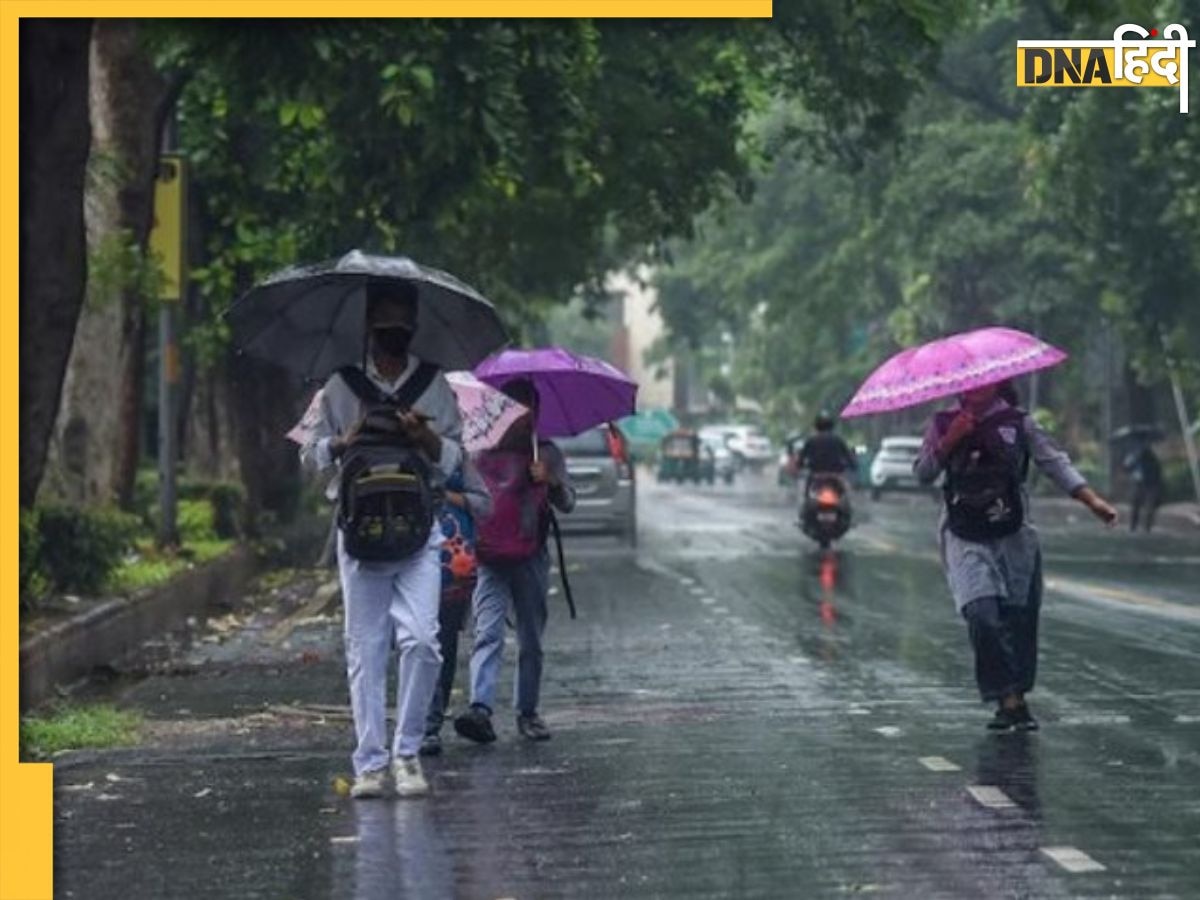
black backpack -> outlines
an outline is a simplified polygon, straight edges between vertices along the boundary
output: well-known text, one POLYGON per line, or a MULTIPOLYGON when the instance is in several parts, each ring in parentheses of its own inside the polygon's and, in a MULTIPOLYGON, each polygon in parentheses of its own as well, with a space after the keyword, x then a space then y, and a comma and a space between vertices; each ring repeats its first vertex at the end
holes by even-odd
POLYGON ((435 366, 423 363, 393 396, 382 392, 359 368, 347 367, 338 372, 367 409, 361 429, 341 458, 337 524, 342 533, 345 551, 350 556, 365 561, 399 561, 417 552, 427 543, 434 521, 438 499, 431 467, 421 452, 404 440, 395 412, 408 408, 422 395, 438 372, 435 366))
MULTIPOLYGON (((952 533, 965 540, 984 541, 1004 537, 1017 532, 1024 525, 1025 515, 1022 485, 1028 473, 1030 454, 1023 426, 1025 411, 1009 407, 986 418, 954 448, 947 462, 943 492, 947 513, 947 525, 952 533)), ((952 411, 939 414, 939 432, 943 434, 956 413, 952 411)))

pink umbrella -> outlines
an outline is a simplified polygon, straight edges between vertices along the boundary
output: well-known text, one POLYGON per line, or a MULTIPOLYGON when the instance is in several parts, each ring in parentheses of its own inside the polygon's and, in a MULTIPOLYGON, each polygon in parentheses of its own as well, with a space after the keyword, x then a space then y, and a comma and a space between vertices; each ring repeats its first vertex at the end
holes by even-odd
POLYGON ((1066 353, 1035 337, 1017 330, 1003 327, 990 327, 946 337, 917 347, 901 351, 876 369, 863 384, 841 414, 843 418, 893 411, 918 405, 1059 364, 1068 357, 1066 353))
POLYGON ((466 450, 473 453, 494 447, 514 423, 526 412, 527 408, 467 372, 453 372, 446 376, 455 394, 463 421, 463 444, 466 450))
MULTIPOLYGON (((525 407, 466 372, 452 372, 446 376, 455 395, 463 421, 463 444, 469 453, 495 446, 514 422, 526 411, 525 407)), ((323 389, 316 392, 302 418, 287 434, 288 439, 302 446, 310 441, 320 420, 323 389)))

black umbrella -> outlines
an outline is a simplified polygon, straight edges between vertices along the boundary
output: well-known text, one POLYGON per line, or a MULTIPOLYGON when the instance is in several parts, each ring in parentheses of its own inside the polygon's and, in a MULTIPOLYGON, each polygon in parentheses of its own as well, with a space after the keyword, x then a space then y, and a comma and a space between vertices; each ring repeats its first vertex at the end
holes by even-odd
POLYGON ((1114 443, 1129 440, 1137 440, 1154 442, 1164 440, 1166 435, 1164 429, 1156 424, 1136 424, 1124 426, 1113 433, 1109 440, 1114 443))
POLYGON ((340 258, 281 270, 250 290, 227 313, 238 351, 281 365, 309 380, 322 380, 342 366, 362 363, 365 347, 366 281, 391 279, 413 283, 418 288, 418 317, 411 352, 417 357, 448 370, 470 369, 510 341, 493 305, 476 290, 444 272, 421 265, 406 257, 372 256, 355 249, 340 258))

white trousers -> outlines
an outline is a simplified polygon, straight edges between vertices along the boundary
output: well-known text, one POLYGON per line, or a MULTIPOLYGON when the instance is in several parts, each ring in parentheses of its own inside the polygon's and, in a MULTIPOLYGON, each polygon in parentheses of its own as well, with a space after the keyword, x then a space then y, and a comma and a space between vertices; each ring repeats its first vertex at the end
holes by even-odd
POLYGON ((424 548, 405 560, 384 563, 356 560, 345 553, 341 533, 338 537, 338 559, 345 609, 345 648, 350 695, 357 742, 352 758, 355 775, 386 767, 393 756, 412 756, 418 752, 424 731, 426 717, 441 665, 438 635, 441 530, 435 525, 424 548), (389 753, 386 735, 387 674, 393 643, 399 652, 396 727, 389 753))

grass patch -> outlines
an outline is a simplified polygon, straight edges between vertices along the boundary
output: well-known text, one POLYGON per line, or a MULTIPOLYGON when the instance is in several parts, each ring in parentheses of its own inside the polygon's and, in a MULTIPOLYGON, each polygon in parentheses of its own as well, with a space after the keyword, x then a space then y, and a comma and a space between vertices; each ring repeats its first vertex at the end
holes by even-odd
POLYGON ((167 582, 194 563, 205 563, 220 557, 230 551, 236 542, 232 540, 211 539, 186 542, 177 554, 163 554, 155 548, 153 542, 148 540, 139 542, 137 556, 121 562, 110 576, 109 585, 116 593, 127 593, 160 585, 167 582))
POLYGON ((128 746, 136 743, 143 718, 134 712, 117 709, 109 705, 61 707, 42 717, 30 717, 22 720, 20 727, 20 757, 28 759, 47 758, 56 753, 72 749, 128 746))

